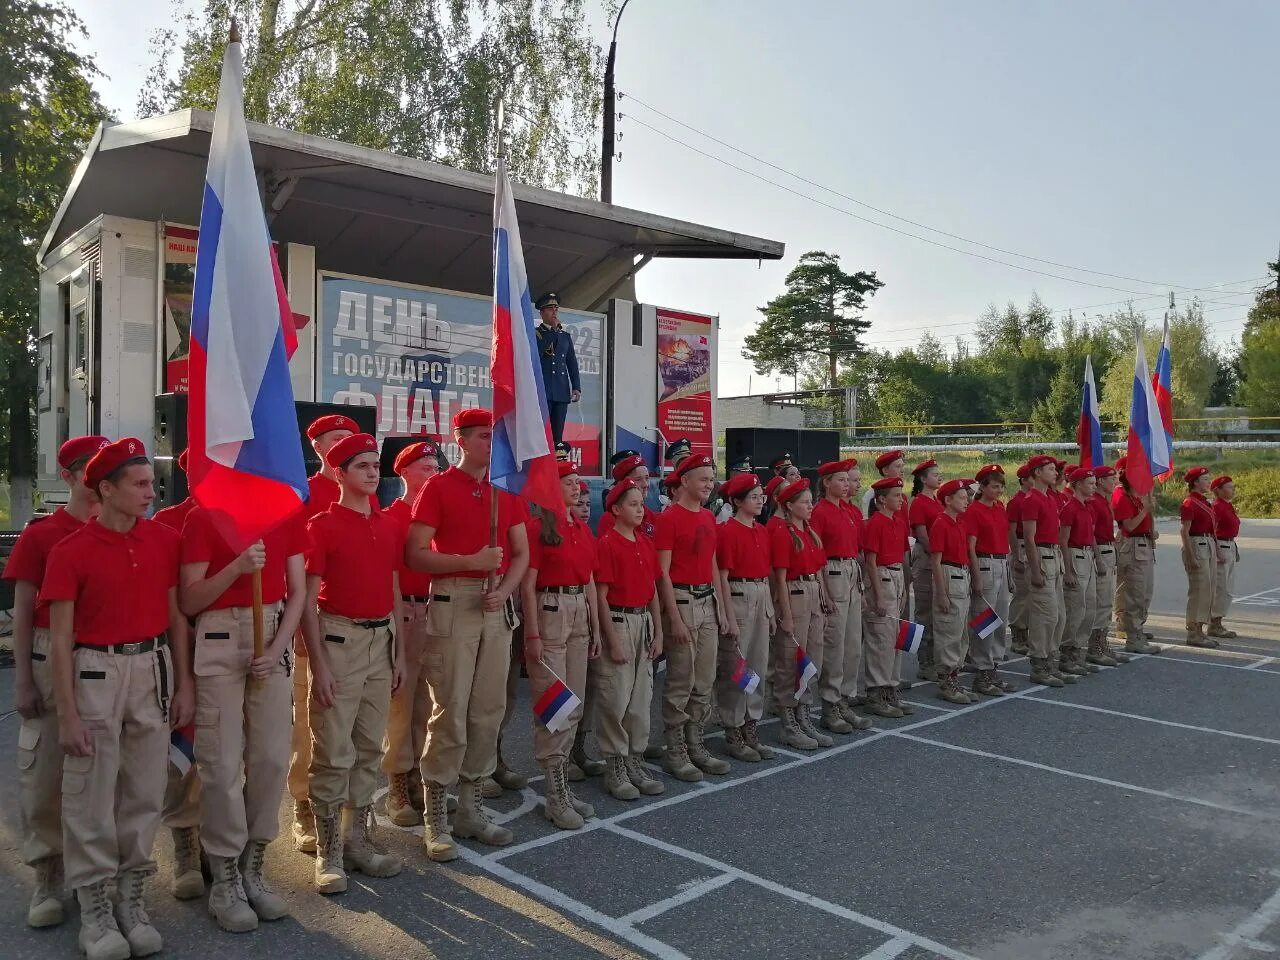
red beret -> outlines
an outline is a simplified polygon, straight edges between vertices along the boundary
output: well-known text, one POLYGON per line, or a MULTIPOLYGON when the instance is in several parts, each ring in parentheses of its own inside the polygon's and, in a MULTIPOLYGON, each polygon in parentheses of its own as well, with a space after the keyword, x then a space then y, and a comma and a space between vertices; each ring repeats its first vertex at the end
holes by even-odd
POLYGON ((454 415, 452 422, 453 430, 459 430, 472 427, 479 427, 492 426, 492 413, 484 408, 469 408, 460 411, 454 415))
POLYGON ((725 482, 721 487, 721 495, 726 499, 742 497, 761 485, 758 478, 754 473, 743 473, 734 476, 725 482))
POLYGON ((780 504, 785 504, 810 488, 810 484, 807 479, 801 478, 782 487, 778 492, 777 499, 780 504))
POLYGON ((611 468, 611 475, 615 481, 620 481, 635 469, 645 464, 644 457, 637 455, 626 458, 620 461, 611 468))
POLYGON ((1115 463, 1115 469, 1120 472, 1125 471, 1127 463, 1127 456, 1120 456, 1115 463))
POLYGON ((1054 458, 1054 462, 1057 469, 1059 473, 1062 473, 1068 465, 1068 461, 1062 459, 1054 458))
POLYGON ((767 497, 772 497, 778 489, 785 481, 781 476, 774 476, 764 487, 764 491, 767 497))
POLYGON ((643 493, 646 485, 636 480, 624 480, 610 488, 605 499, 605 509, 610 510, 620 499, 625 494, 631 490, 639 490, 643 493))
POLYGON ((667 488, 672 489, 679 483, 679 475, 673 471, 673 472, 667 474, 661 481, 667 488))
POLYGON ((1185 472, 1184 477, 1185 482, 1189 484, 1194 482, 1201 477, 1209 474, 1208 468, 1197 466, 1189 469, 1185 472))
POLYGON ((1030 458, 1027 463, 1028 475, 1033 472, 1047 465, 1057 465, 1057 459, 1044 453, 1030 458))
POLYGON ((1017 468, 1016 475, 1019 480, 1025 480, 1029 478, 1030 474, 1030 467, 1029 463, 1024 463, 1017 468))
POLYGON ((136 438, 128 437, 100 447, 86 465, 83 482, 86 487, 96 492, 98 484, 118 468, 130 460, 146 456, 146 451, 142 442, 136 438))
POLYGON ((855 467, 857 463, 856 457, 845 460, 835 461, 819 465, 817 469, 819 476, 828 476, 840 472, 847 472, 855 467))
POLYGON ((918 474, 937 466, 937 460, 930 458, 922 461, 911 470, 912 474, 918 474))
POLYGON ((1217 490, 1226 484, 1234 482, 1229 475, 1221 475, 1214 478, 1211 482, 1211 490, 1217 490))
POLYGON ((961 490, 968 490, 969 485, 975 481, 969 479, 957 478, 942 483, 938 489, 937 493, 938 499, 943 499, 961 490))
POLYGON ((562 479, 572 474, 578 474, 578 467, 569 460, 561 460, 557 462, 558 476, 562 479))
POLYGON ((336 430, 344 430, 354 433, 359 432, 359 427, 353 419, 347 416, 339 414, 333 414, 320 417, 313 421, 307 428, 306 433, 309 439, 314 440, 325 433, 336 430))
POLYGON ((57 461, 60 467, 68 470, 74 462, 91 456, 109 444, 106 437, 95 435, 88 435, 70 439, 63 443, 58 450, 57 461))
POLYGON ((903 487, 903 481, 899 478, 890 478, 886 477, 875 481, 872 485, 872 489, 878 491, 884 491, 901 488, 903 487))
POLYGON ((1001 464, 987 464, 980 468, 976 473, 975 478, 977 482, 981 483, 986 477, 997 474, 1003 478, 1005 471, 1001 464))
POLYGON ((423 441, 413 443, 403 448, 396 457, 393 464, 393 471, 398 475, 402 475, 404 469, 415 462, 426 457, 438 458, 438 447, 434 442, 423 441))
POLYGON ((1104 464, 1093 468, 1093 474, 1098 480, 1116 475, 1116 469, 1108 465, 1104 464))
POLYGON ((1093 470, 1088 467, 1078 466, 1071 469, 1068 475, 1068 481, 1073 484, 1086 480, 1094 476, 1093 470))
POLYGON ((579 487, 580 495, 584 494, 588 494, 590 490, 589 484, 584 480, 580 479, 579 483, 579 487))
POLYGON ((328 465, 332 468, 340 468, 358 455, 369 452, 377 452, 378 448, 376 439, 372 435, 363 433, 357 433, 340 440, 328 451, 325 458, 328 465))
POLYGON ((678 479, 692 470, 705 467, 715 468, 714 460, 711 456, 703 454, 704 455, 691 455, 682 460, 678 466, 673 470, 673 476, 678 479))
POLYGON ((903 452, 898 449, 893 449, 885 452, 876 457, 875 462, 876 469, 882 469, 895 461, 905 459, 903 452))

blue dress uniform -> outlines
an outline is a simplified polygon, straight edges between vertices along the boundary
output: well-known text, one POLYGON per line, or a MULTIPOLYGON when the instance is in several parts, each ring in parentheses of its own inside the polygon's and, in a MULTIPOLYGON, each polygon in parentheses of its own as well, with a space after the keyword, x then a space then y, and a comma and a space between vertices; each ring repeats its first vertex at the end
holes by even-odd
MULTIPOLYGON (((563 439, 563 431, 569 403, 575 399, 573 394, 581 390, 579 372, 572 337, 561 325, 549 326, 544 318, 535 330, 554 443, 560 444, 563 439)), ((559 306, 558 294, 545 292, 537 301, 536 307, 541 314, 546 308, 559 306)))

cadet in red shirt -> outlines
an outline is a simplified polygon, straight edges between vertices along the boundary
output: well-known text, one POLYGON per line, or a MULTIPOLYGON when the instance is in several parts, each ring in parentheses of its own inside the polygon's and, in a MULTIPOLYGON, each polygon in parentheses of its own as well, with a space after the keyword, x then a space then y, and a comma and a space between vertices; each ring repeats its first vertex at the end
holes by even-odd
POLYGON ((658 795, 666 788, 649 774, 643 762, 649 736, 654 661, 662 654, 663 642, 657 586, 662 576, 652 542, 639 531, 644 519, 644 483, 624 479, 606 494, 605 509, 614 519, 614 525, 598 539, 595 581, 603 644, 601 654, 590 662, 591 682, 596 691, 594 706, 596 736, 607 763, 614 767, 617 758, 623 758, 628 778, 638 794, 658 795))
POLYGON ((1026 496, 1032 486, 1027 466, 1024 462, 1016 471, 1019 488, 1006 504, 1007 533, 1010 555, 1011 582, 1010 615, 1009 625, 1012 636, 1010 647, 1012 654, 1027 655, 1029 651, 1027 644, 1027 601, 1029 593, 1029 585, 1026 574, 1027 561, 1022 536, 1022 511, 1026 496))
POLYGON ((1216 520, 1213 508, 1207 498, 1211 482, 1209 471, 1203 467, 1192 467, 1183 475, 1189 491, 1180 508, 1182 555, 1183 563, 1188 579, 1188 592, 1185 621, 1187 646, 1213 648, 1220 646, 1218 641, 1204 632, 1210 623, 1216 574, 1217 549, 1216 544, 1216 520))
MULTIPOLYGON (((327 510, 329 506, 338 501, 341 489, 338 473, 328 465, 327 453, 336 443, 360 431, 353 418, 338 414, 320 416, 307 427, 306 433, 320 462, 320 468, 308 479, 309 495, 307 503, 307 516, 315 516, 327 510)), ((379 509, 376 492, 369 497, 371 509, 379 509)))
POLYGON ((1153 520, 1153 505, 1150 493, 1140 497, 1133 494, 1125 470, 1125 458, 1121 457, 1116 463, 1120 484, 1112 493, 1113 514, 1122 534, 1117 550, 1117 565, 1115 607, 1118 634, 1125 637, 1125 651, 1148 654, 1158 654, 1162 648, 1147 642, 1150 636, 1145 629, 1153 591, 1156 535, 1153 520))
MULTIPOLYGON (((616 454, 612 459, 611 476, 615 484, 630 480, 638 482, 647 493, 649 472, 643 458, 636 451, 624 450, 616 454)), ((646 505, 644 509, 644 520, 639 528, 641 533, 652 540, 655 535, 658 514, 654 512, 646 505)), ((611 528, 615 521, 611 512, 606 509, 599 522, 597 533, 601 536, 611 528)))
POLYGON ((692 455, 683 459, 672 475, 678 483, 675 501, 659 516, 656 537, 658 559, 663 578, 659 587, 664 616, 664 634, 667 638, 667 667, 662 710, 666 748, 662 763, 667 772, 682 781, 701 781, 704 773, 719 775, 729 772, 730 764, 707 751, 703 739, 715 674, 720 630, 736 637, 737 625, 725 615, 719 592, 719 577, 715 556, 717 528, 712 512, 700 505, 708 499, 716 478, 713 459, 705 455, 692 455))
POLYGON ((63 921, 61 792, 63 756, 58 740, 58 721, 50 660, 49 605, 38 600, 50 552, 61 540, 81 529, 98 511, 98 504, 82 481, 89 458, 109 442, 102 436, 86 436, 69 439, 60 447, 57 457, 60 477, 70 490, 68 503, 50 515, 33 519, 20 534, 4 567, 3 578, 14 584, 12 621, 15 669, 15 706, 20 716, 18 779, 21 820, 21 856, 36 872, 36 883, 27 914, 28 925, 36 928, 57 925, 63 921))
POLYGON ((944 512, 936 493, 941 483, 941 473, 934 459, 925 459, 912 470, 912 489, 908 517, 914 542, 910 555, 911 587, 915 600, 912 618, 924 627, 924 635, 918 651, 918 675, 921 680, 928 681, 937 680, 933 647, 933 622, 935 607, 932 590, 934 585, 929 534, 934 521, 944 512))
MULTIPOLYGON (((427 723, 433 704, 424 665, 427 613, 431 590, 431 575, 408 568, 402 554, 398 567, 401 613, 397 641, 403 652, 405 676, 401 688, 391 700, 382 766, 388 777, 389 788, 384 804, 387 817, 398 826, 410 827, 423 823, 424 792, 418 764, 424 747, 427 723)), ((438 446, 432 441, 418 441, 405 446, 395 458, 393 469, 404 485, 404 492, 384 512, 398 524, 406 541, 411 520, 412 506, 423 486, 440 472, 440 454, 438 446)))
MULTIPOLYGON (((579 496, 579 477, 572 462, 558 463, 563 507, 556 514, 537 506, 529 530, 529 565, 521 585, 525 615, 524 652, 533 707, 532 726, 535 759, 543 769, 545 794, 544 816, 559 829, 581 829, 585 818, 594 816, 594 809, 573 794, 566 777, 566 766, 584 710, 581 702, 566 714, 557 709, 564 686, 585 703, 589 660, 599 655, 599 624, 593 575, 596 562, 596 546, 589 529, 571 514, 579 496)), ((605 788, 615 795, 634 791, 621 758, 613 758, 605 773, 605 788)))
POLYGON ((770 564, 769 532, 757 521, 765 504, 765 494, 755 473, 741 473, 727 480, 720 491, 734 512, 717 530, 717 562, 727 614, 737 625, 736 637, 721 633, 715 697, 725 729, 725 748, 731 757, 748 763, 773 758, 775 752, 759 742, 757 726, 763 716, 764 692, 761 688, 769 668, 769 626, 774 614, 769 588, 770 564), (749 691, 749 675, 737 671, 740 659, 758 680, 749 691))
POLYGON ((866 569, 867 594, 864 618, 864 656, 867 698, 864 710, 871 715, 892 719, 900 718, 914 709, 899 700, 895 678, 896 645, 906 581, 902 565, 908 548, 908 528, 903 512, 904 493, 901 478, 885 477, 872 484, 874 510, 864 525, 862 544, 866 569))
POLYGON ((1065 612, 1062 606, 1062 558, 1059 546, 1060 517, 1053 488, 1056 481, 1056 459, 1050 456, 1037 454, 1028 461, 1029 477, 1033 485, 1022 503, 1021 516, 1028 588, 1027 620, 1032 682, 1053 687, 1076 682, 1076 678, 1070 674, 1064 675, 1058 670, 1059 646, 1065 626, 1065 612))
POLYGON ((823 543, 827 560, 826 573, 832 608, 825 620, 821 672, 817 682, 822 711, 820 722, 825 729, 841 734, 869 728, 870 721, 856 713, 844 689, 854 691, 861 666, 862 623, 861 573, 858 561, 862 519, 851 499, 858 460, 852 458, 819 466, 818 473, 823 496, 813 509, 811 524, 823 543))
POLYGON ((404 652, 394 639, 392 624, 403 620, 397 569, 404 550, 404 534, 396 521, 371 508, 370 500, 380 481, 378 442, 369 434, 352 434, 332 446, 326 453, 328 465, 337 473, 342 488, 339 500, 307 524, 310 541, 306 556, 307 602, 302 621, 312 669, 310 712, 313 752, 309 775, 310 806, 316 823, 315 886, 320 893, 340 893, 347 889, 347 866, 373 877, 391 877, 401 870, 400 860, 379 848, 373 835, 373 802, 391 698, 402 684, 404 652))
POLYGON ((463 452, 461 462, 425 485, 414 506, 407 558, 410 567, 433 575, 432 600, 428 612, 427 639, 428 678, 435 703, 421 765, 426 794, 424 845, 431 860, 448 861, 458 857, 453 833, 492 845, 510 844, 512 831, 491 822, 480 804, 482 782, 496 772, 498 739, 507 703, 507 682, 516 617, 512 596, 522 581, 529 559, 525 512, 519 500, 492 487, 487 478, 493 432, 491 412, 473 407, 454 416, 454 437, 463 452), (450 833, 445 790, 457 780, 460 800, 450 833), (489 546, 491 506, 497 496, 498 546, 489 546))
MULTIPOLYGON (((195 499, 189 495, 176 504, 158 511, 153 515, 153 519, 168 526, 181 534, 187 516, 197 505, 195 499)), ((183 450, 175 461, 176 467, 185 474, 187 469, 188 457, 188 450, 183 450)))
POLYGON ((1236 632, 1225 627, 1222 621, 1229 609, 1234 590, 1234 570, 1240 558, 1237 540, 1240 528, 1240 521, 1233 504, 1235 489, 1232 477, 1221 475, 1211 480, 1211 489, 1215 496, 1213 504, 1216 535, 1216 562, 1214 593, 1211 611, 1211 621, 1208 636, 1228 639, 1236 637, 1236 632))
POLYGON ((968 534, 960 518, 968 507, 970 479, 953 479, 938 486, 937 499, 943 510, 930 525, 929 534, 934 623, 935 652, 939 688, 936 696, 951 703, 964 704, 976 702, 977 696, 970 696, 959 684, 959 670, 964 662, 968 646, 968 623, 970 588, 968 534))
POLYGON ((1074 467, 1068 475, 1072 494, 1060 511, 1059 549, 1063 557, 1063 609, 1066 622, 1059 652, 1059 668, 1062 673, 1083 677, 1099 670, 1099 666, 1086 660, 1093 625, 1096 588, 1096 571, 1099 560, 1095 536, 1096 517, 1087 503, 1096 491, 1096 480, 1090 467, 1074 467))
POLYGON ((1111 504, 1111 496, 1118 483, 1117 472, 1114 467, 1104 464, 1093 468, 1096 484, 1095 493, 1086 501, 1094 520, 1094 535, 1097 548, 1098 561, 1095 578, 1094 618, 1087 661, 1100 666, 1112 666, 1130 662, 1130 658, 1119 650, 1111 648, 1107 638, 1110 630, 1112 611, 1116 589, 1116 550, 1115 546, 1116 526, 1111 504))
POLYGON ((1001 464, 987 464, 974 475, 979 488, 978 494, 961 516, 967 537, 969 570, 973 595, 973 611, 980 611, 988 605, 1003 623, 985 638, 972 631, 969 637, 969 651, 976 672, 972 687, 974 693, 987 696, 1001 696, 1008 687, 999 677, 997 666, 1008 656, 1009 642, 1006 624, 1010 616, 1011 569, 1008 561, 1009 525, 1005 506, 1000 499, 1004 489, 1005 474, 1001 464))
POLYGON ((84 482, 101 503, 101 514, 61 541, 50 553, 40 597, 50 605, 51 652, 60 741, 65 752, 62 789, 63 846, 67 886, 75 891, 81 907, 80 948, 91 958, 146 956, 161 950, 163 941, 148 917, 143 900, 145 881, 155 870, 152 850, 164 796, 170 727, 190 723, 195 705, 186 623, 177 605, 178 535, 163 525, 144 519, 154 499, 153 470, 140 440, 127 438, 99 449, 85 467, 84 482), (107 886, 113 882, 116 894, 114 908, 107 886))
POLYGON ((809 523, 813 510, 813 499, 808 480, 801 479, 785 483, 778 491, 779 514, 784 522, 770 531, 773 599, 778 624, 771 643, 774 672, 773 692, 776 711, 781 719, 781 738, 785 744, 796 749, 809 750, 833 745, 833 739, 814 727, 811 716, 812 684, 803 674, 798 651, 803 651, 814 669, 814 679, 822 673, 824 617, 831 604, 826 585, 826 554, 822 541, 809 523))

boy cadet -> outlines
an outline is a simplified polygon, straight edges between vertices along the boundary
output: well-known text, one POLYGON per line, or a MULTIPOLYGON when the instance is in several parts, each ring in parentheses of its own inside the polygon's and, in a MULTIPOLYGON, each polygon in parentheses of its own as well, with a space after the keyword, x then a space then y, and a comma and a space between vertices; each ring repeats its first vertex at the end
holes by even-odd
POLYGON ((868 697, 863 710, 872 715, 892 719, 901 718, 913 709, 898 698, 894 676, 896 640, 902 614, 901 606, 905 585, 903 566, 908 544, 908 531, 903 509, 903 481, 897 477, 883 477, 872 484, 874 511, 865 524, 862 544, 866 565, 867 591, 864 624, 864 656, 868 697))
POLYGON ((1000 464, 987 464, 976 472, 979 494, 962 515, 968 541, 968 560, 973 594, 972 607, 978 611, 989 605, 1003 623, 985 638, 970 636, 970 651, 976 672, 972 687, 973 693, 991 697, 1003 695, 1007 688, 996 671, 1009 652, 1007 625, 1009 619, 1010 589, 1008 558, 1009 533, 1005 506, 1000 498, 1004 488, 1004 470, 1000 464))
POLYGON ((1100 665, 1089 662, 1086 658, 1095 613, 1096 573, 1100 560, 1095 533, 1095 517, 1088 504, 1096 489, 1096 479, 1090 467, 1075 467, 1067 474, 1072 496, 1065 503, 1060 514, 1059 548, 1063 558, 1063 604, 1065 623, 1059 665, 1061 672, 1081 677, 1098 671, 1100 665))
MULTIPOLYGON (((634 450, 620 451, 611 458, 611 476, 615 485, 628 481, 634 481, 640 484, 642 493, 648 490, 649 472, 642 456, 634 450)), ((655 534, 657 515, 645 504, 644 509, 644 519, 639 529, 640 533, 652 540, 655 534)), ((612 528, 615 522, 614 514, 606 508, 597 526, 597 536, 602 536, 612 528)))
POLYGON ((65 753, 62 787, 63 846, 67 885, 75 891, 81 907, 80 946, 90 960, 122 960, 158 953, 163 944, 142 903, 145 880, 156 870, 151 854, 164 795, 170 726, 189 724, 194 709, 187 626, 177 604, 179 538, 168 527, 143 519, 154 499, 153 472, 140 440, 127 438, 101 448, 85 466, 84 482, 102 503, 101 514, 53 548, 40 595, 50 606, 52 661, 60 740, 65 753), (117 894, 114 906, 107 889, 112 881, 117 894))
MULTIPOLYGON (((409 569, 402 554, 398 565, 399 587, 402 604, 397 640, 403 652, 405 671, 403 684, 391 701, 382 767, 388 776, 389 788, 385 801, 385 812, 395 825, 407 827, 421 824, 425 801, 418 763, 424 746, 426 727, 433 705, 429 684, 423 666, 426 641, 426 619, 431 589, 430 574, 409 569)), ((439 449, 434 442, 422 441, 405 446, 395 458, 393 469, 404 483, 404 493, 384 512, 401 527, 402 536, 407 539, 413 504, 424 485, 439 473, 439 449)))
POLYGON ((1016 469, 1018 488, 1006 505, 1006 518, 1008 522, 1008 540, 1010 553, 1011 593, 1009 612, 1009 626, 1012 637, 1010 645, 1011 652, 1020 656, 1028 654, 1027 635, 1027 601, 1029 589, 1026 574, 1026 559, 1022 529, 1022 513, 1026 497, 1032 486, 1028 466, 1025 462, 1016 469))
POLYGON ((1130 657, 1118 650, 1112 650, 1107 641, 1107 636, 1110 630, 1112 605, 1114 601, 1116 566, 1115 534, 1116 526, 1111 504, 1111 496, 1118 482, 1115 468, 1104 464, 1093 468, 1097 488, 1087 503, 1094 520, 1094 533, 1098 556, 1098 562, 1095 579, 1094 616, 1087 661, 1099 666, 1112 666, 1130 662, 1130 657))
POLYGON ((59 475, 70 491, 68 504, 50 515, 32 520, 19 537, 4 568, 3 578, 14 582, 13 632, 15 668, 15 706, 21 718, 18 749, 18 776, 21 822, 21 857, 36 870, 36 883, 26 919, 32 928, 60 924, 64 918, 61 801, 63 754, 58 741, 58 722, 50 660, 49 605, 38 600, 50 552, 63 539, 82 528, 99 508, 83 481, 85 467, 92 455, 109 442, 102 436, 84 436, 68 440, 58 450, 59 475))
POLYGON ((432 601, 428 609, 425 665, 434 703, 421 764, 426 800, 424 844, 431 860, 450 861, 459 855, 447 819, 446 788, 456 781, 460 784, 458 808, 453 821, 453 834, 498 846, 511 843, 512 832, 490 821, 480 805, 481 782, 496 770, 498 735, 506 704, 506 682, 515 617, 512 599, 529 564, 525 512, 519 500, 490 486, 488 475, 493 430, 491 412, 474 407, 454 415, 454 436, 462 451, 462 460, 426 485, 414 506, 406 557, 409 568, 433 574, 432 601), (498 546, 489 546, 491 501, 498 496, 498 546))
POLYGON ((1216 543, 1216 516, 1206 495, 1209 491, 1211 477, 1207 468, 1196 466, 1187 470, 1184 477, 1189 492, 1180 509, 1182 557, 1188 581, 1188 594, 1186 606, 1186 642, 1188 646, 1213 648, 1219 646, 1218 641, 1204 634, 1211 620, 1218 551, 1216 543))
POLYGON ((1125 468, 1126 456, 1117 460, 1115 467, 1119 473, 1119 485, 1112 493, 1112 508, 1122 536, 1117 552, 1116 590, 1114 604, 1119 635, 1125 638, 1125 651, 1158 655, 1162 648, 1147 642, 1151 636, 1145 629, 1153 589, 1156 533, 1153 517, 1152 495, 1135 496, 1129 484, 1125 468))
POLYGON ((936 497, 942 510, 931 523, 928 531, 931 584, 932 621, 934 629, 934 659, 939 688, 937 694, 940 699, 956 704, 968 704, 977 701, 961 688, 958 673, 964 662, 968 648, 968 623, 971 593, 967 529, 960 519, 968 507, 970 479, 953 479, 938 486, 936 497))
POLYGON ((1032 487, 1023 502, 1021 514, 1028 589, 1027 610, 1028 642, 1031 664, 1030 682, 1052 687, 1059 687, 1076 682, 1076 677, 1057 672, 1059 623, 1065 623, 1065 615, 1061 607, 1059 582, 1062 576, 1062 561, 1058 546, 1059 514, 1053 495, 1056 473, 1055 458, 1039 454, 1027 461, 1032 487))
POLYGON ((1215 517, 1217 545, 1216 554, 1216 575, 1210 625, 1207 635, 1217 638, 1231 639, 1237 636, 1236 632, 1224 627, 1223 620, 1229 609, 1234 587, 1234 569, 1239 560, 1239 549, 1236 541, 1240 530, 1240 521, 1232 502, 1234 498, 1235 490, 1232 478, 1226 475, 1220 475, 1212 480, 1211 489, 1215 496, 1213 507, 1215 517))
POLYGON ((180 607, 184 615, 195 618, 194 674, 198 681, 194 749, 200 776, 201 841, 214 875, 208 906, 218 925, 231 933, 255 930, 259 919, 276 921, 288 913, 286 903, 266 885, 263 873, 266 847, 278 835, 280 801, 287 773, 290 750, 292 644, 306 598, 304 560, 307 538, 304 517, 300 511, 237 555, 228 545, 207 510, 197 507, 188 513, 181 540, 180 607), (253 571, 261 571, 264 641, 263 656, 254 658, 253 571))
POLYGON ((709 753, 702 739, 716 673, 719 630, 736 637, 737 625, 723 614, 715 553, 718 528, 710 511, 700 505, 708 498, 715 476, 714 460, 701 454, 683 458, 673 474, 678 481, 674 501, 658 518, 656 544, 662 577, 659 588, 662 602, 668 666, 662 708, 666 751, 662 759, 665 770, 679 780, 702 781, 704 772, 717 775, 729 772, 730 763, 709 753))
POLYGON ((308 523, 310 542, 306 554, 307 600, 301 621, 312 669, 310 717, 313 746, 308 781, 311 808, 316 826, 315 886, 320 893, 341 893, 347 889, 347 868, 377 877, 392 877, 402 869, 398 859, 379 848, 373 836, 373 801, 391 697, 399 687, 403 676, 403 650, 395 643, 391 621, 403 622, 396 569, 405 544, 399 526, 368 503, 380 480, 377 440, 369 434, 352 434, 330 447, 325 461, 338 475, 341 486, 340 500, 308 523))

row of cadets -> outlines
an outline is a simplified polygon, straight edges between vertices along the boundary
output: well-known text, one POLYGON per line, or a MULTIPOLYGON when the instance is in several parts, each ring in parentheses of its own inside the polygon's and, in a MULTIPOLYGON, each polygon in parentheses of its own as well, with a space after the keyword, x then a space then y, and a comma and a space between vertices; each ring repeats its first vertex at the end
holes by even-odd
POLYGON ((900 477, 883 476, 872 484, 871 512, 864 529, 863 544, 867 592, 864 617, 864 670, 866 681, 866 712, 885 718, 899 718, 914 711, 898 695, 896 644, 907 590, 903 567, 909 545, 909 533, 905 516, 903 483, 900 477))
POLYGON ((1012 582, 1009 527, 1005 505, 1001 499, 1005 485, 1005 473, 1001 464, 986 464, 975 473, 978 495, 968 506, 963 515, 968 535, 968 561, 975 607, 990 606, 1002 623, 984 639, 975 633, 970 639, 970 653, 975 673, 972 688, 974 693, 989 696, 1001 696, 1010 686, 998 676, 998 667, 1009 654, 1009 629, 1012 582))

